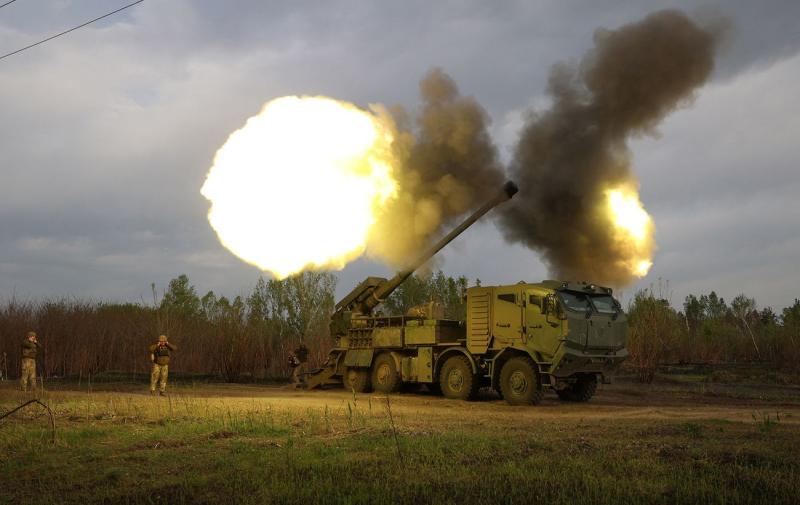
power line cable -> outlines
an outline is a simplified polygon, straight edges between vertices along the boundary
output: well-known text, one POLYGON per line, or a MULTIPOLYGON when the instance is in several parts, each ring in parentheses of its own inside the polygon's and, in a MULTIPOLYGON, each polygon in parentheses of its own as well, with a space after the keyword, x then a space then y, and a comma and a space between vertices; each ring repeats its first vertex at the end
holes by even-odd
POLYGON ((16 1, 17 0, 11 0, 1 4, 0 3, 0 8, 2 8, 16 1))
MULTIPOLYGON (((138 0, 134 2, 124 6, 118 9, 96 18, 77 26, 52 36, 35 43, 14 51, 1 56, 0 55, 0 60, 21 52, 44 43, 71 32, 86 26, 97 21, 110 16, 144 1, 145 0, 138 0)), ((17 0, 10 0, 15 1, 17 0)))

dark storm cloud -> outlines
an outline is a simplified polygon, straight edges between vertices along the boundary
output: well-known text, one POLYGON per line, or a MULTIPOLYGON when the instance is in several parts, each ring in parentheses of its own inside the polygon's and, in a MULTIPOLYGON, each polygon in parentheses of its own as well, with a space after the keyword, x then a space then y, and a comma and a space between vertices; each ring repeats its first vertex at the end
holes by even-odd
MULTIPOLYGON (((287 94, 323 94, 359 103, 403 103, 412 113, 418 101, 417 80, 431 67, 442 67, 459 85, 462 95, 476 97, 493 121, 496 141, 506 147, 514 142, 518 130, 508 121, 544 95, 547 74, 554 61, 576 61, 591 44, 596 26, 616 27, 640 18, 663 4, 602 1, 578 4, 529 2, 305 2, 301 4, 253 1, 145 1, 119 18, 112 18, 2 61, 0 105, 0 297, 13 289, 33 295, 70 294, 137 300, 153 281, 161 285, 183 271, 201 288, 235 294, 253 283, 259 272, 233 258, 217 243, 205 220, 206 203, 198 192, 215 150, 268 99, 287 94), (19 249, 23 245, 50 245, 50 252, 19 249)), ((741 198, 720 227, 735 227, 749 196, 744 184, 754 184, 760 193, 770 193, 773 159, 797 160, 793 143, 765 131, 796 131, 796 123, 776 122, 768 117, 745 130, 750 139, 775 139, 773 150, 763 153, 745 146, 761 164, 744 170, 735 162, 744 138, 735 135, 730 141, 712 131, 713 121, 664 131, 664 137, 643 153, 634 148, 636 168, 642 175, 644 204, 652 202, 657 218, 672 223, 674 196, 682 207, 701 197, 711 204, 735 194, 741 198), (669 180, 663 173, 673 171, 691 179, 691 189, 673 183, 677 193, 663 195, 656 189, 669 180), (698 139, 732 154, 732 160, 702 154, 698 139), (702 167, 683 167, 689 158, 702 167), (725 176, 742 172, 742 181, 725 176)), ((765 84, 772 83, 771 62, 800 48, 800 2, 689 2, 677 5, 692 14, 708 5, 733 19, 736 34, 720 55, 718 75, 726 82, 738 83, 738 74, 751 67, 762 68, 765 84)), ((521 247, 505 247, 494 228, 485 224, 444 250, 444 268, 489 283, 538 278, 543 268, 521 247)), ((1 9, 0 48, 8 52, 108 11, 107 1, 70 2, 17 2, 1 9)), ((345 292, 364 275, 385 273, 379 265, 361 262, 342 272, 338 290, 345 292)), ((662 239, 661 251, 669 259, 690 257, 693 250, 681 242, 675 249, 662 239)), ((654 273, 672 278, 674 287, 692 281, 679 271, 661 272, 657 256, 654 273)), ((764 277, 758 286, 783 286, 774 277, 764 277)), ((743 91, 741 99, 759 101, 766 95, 743 91)), ((707 264, 726 252, 710 248, 707 264)), ((800 111, 790 109, 778 117, 800 116, 800 111)), ((792 296, 784 286, 775 301, 792 296)), ((731 272, 718 272, 707 283, 723 278, 731 272)), ((705 206, 693 218, 702 223, 705 206)), ((737 247, 750 245, 744 233, 737 247)), ((699 108, 712 116, 720 110, 699 108)), ((782 201, 784 208, 793 208, 793 201, 782 201)))

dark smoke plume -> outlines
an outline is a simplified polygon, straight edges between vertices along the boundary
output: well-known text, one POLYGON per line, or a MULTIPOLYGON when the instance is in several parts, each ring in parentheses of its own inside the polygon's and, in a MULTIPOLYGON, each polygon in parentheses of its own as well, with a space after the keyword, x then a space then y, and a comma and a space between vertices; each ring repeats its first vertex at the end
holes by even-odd
POLYGON ((489 116, 474 98, 461 96, 453 79, 439 69, 434 69, 427 74, 419 85, 423 104, 412 125, 405 110, 398 109, 391 111, 401 133, 394 143, 403 165, 396 175, 399 183, 398 198, 380 219, 381 226, 371 234, 370 254, 388 261, 395 266, 402 266, 415 258, 441 232, 441 228, 453 219, 476 207, 500 188, 503 180, 503 172, 494 146, 488 132, 489 116))
POLYGON ((650 133, 666 114, 690 100, 695 89, 706 81, 712 71, 717 33, 700 27, 680 11, 666 10, 649 15, 641 21, 613 30, 599 30, 594 34, 595 46, 583 59, 577 69, 563 64, 554 67, 550 75, 548 91, 554 101, 551 110, 530 117, 521 134, 510 169, 511 177, 520 187, 519 195, 503 208, 500 220, 506 238, 541 252, 553 275, 563 279, 589 280, 614 286, 623 286, 634 280, 634 274, 623 260, 626 252, 612 234, 609 218, 597 210, 604 207, 606 189, 627 184, 637 185, 630 167, 627 140, 632 135, 650 133))

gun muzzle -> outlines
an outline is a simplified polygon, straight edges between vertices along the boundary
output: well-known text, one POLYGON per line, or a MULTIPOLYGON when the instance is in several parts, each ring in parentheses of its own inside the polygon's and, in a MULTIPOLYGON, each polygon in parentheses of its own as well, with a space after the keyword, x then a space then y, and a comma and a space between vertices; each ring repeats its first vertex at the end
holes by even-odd
POLYGON ((512 181, 511 182, 510 180, 505 183, 503 187, 503 191, 505 192, 508 197, 508 199, 511 199, 519 190, 518 186, 512 181))

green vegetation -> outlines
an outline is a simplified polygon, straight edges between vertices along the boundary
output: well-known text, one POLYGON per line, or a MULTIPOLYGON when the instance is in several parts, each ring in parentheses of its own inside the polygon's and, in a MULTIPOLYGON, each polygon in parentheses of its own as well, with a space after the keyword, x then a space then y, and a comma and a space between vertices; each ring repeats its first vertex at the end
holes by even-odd
MULTIPOLYGON (((783 309, 779 317, 769 306, 759 311, 755 300, 740 294, 729 304, 714 292, 698 297, 691 295, 686 297, 682 311, 673 308, 667 299, 652 289, 637 292, 627 310, 630 323, 629 346, 631 357, 628 367, 635 369, 641 382, 652 382, 659 365, 666 363, 740 363, 766 362, 773 365, 772 375, 782 375, 778 368, 795 368, 800 361, 800 300, 796 299, 793 305, 783 309)), ((760 376, 757 381, 765 381, 764 368, 759 368, 760 376)), ((716 381, 723 382, 725 371, 720 371, 716 381)))
POLYGON ((185 275, 173 279, 160 300, 153 286, 153 304, 117 304, 78 301, 70 299, 38 302, 20 302, 13 299, 0 306, 0 349, 8 353, 8 370, 13 377, 19 368, 19 343, 27 331, 35 328, 44 347, 39 363, 40 375, 83 378, 109 371, 146 373, 150 366, 146 350, 159 334, 166 334, 181 348, 170 371, 200 374, 213 374, 230 381, 288 375, 287 355, 303 339, 311 350, 312 361, 323 360, 329 348, 328 317, 333 310, 336 279, 332 274, 306 272, 280 281, 259 279, 250 294, 230 299, 210 291, 201 297, 185 275))
MULTIPOLYGON (((800 434, 790 415, 761 409, 746 417, 748 406, 730 414, 735 419, 619 416, 617 410, 548 412, 535 409, 516 409, 492 402, 464 403, 417 396, 393 396, 388 402, 394 416, 389 420, 386 397, 330 393, 297 394, 238 386, 233 388, 182 389, 168 399, 127 393, 50 392, 44 398, 56 414, 56 444, 51 446, 49 420, 34 406, 0 422, 0 490, 0 503, 170 503, 532 503, 766 503, 795 503, 800 490, 798 453, 800 434)), ((5 390, 0 408, 7 410, 23 398, 5 390)))
POLYGON ((664 361, 672 349, 676 337, 681 331, 681 324, 680 315, 674 311, 664 299, 657 298, 647 291, 640 291, 636 295, 628 310, 630 325, 628 340, 628 349, 632 356, 630 364, 637 368, 638 377, 641 382, 652 382, 658 365, 664 361))
POLYGON ((444 311, 444 317, 457 320, 464 320, 466 316, 466 306, 463 300, 468 286, 468 279, 463 276, 456 278, 445 276, 443 272, 439 271, 430 275, 412 275, 391 294, 384 303, 384 310, 390 314, 404 314, 411 308, 429 301, 435 301, 442 304, 444 311))
MULTIPOLYGON (((311 368, 324 361, 332 344, 327 325, 335 303, 336 277, 329 273, 306 272, 279 281, 260 278, 249 292, 230 298, 210 291, 201 296, 185 274, 172 279, 160 297, 153 286, 153 302, 119 304, 68 299, 24 302, 12 299, 0 304, 0 353, 6 353, 5 362, 0 354, 0 371, 14 378, 20 367, 20 341, 27 330, 36 330, 45 348, 39 360, 39 374, 48 377, 77 377, 83 380, 108 372, 147 374, 149 369, 146 347, 162 332, 180 347, 170 372, 215 376, 234 383, 289 376, 287 357, 302 339, 309 348, 311 368)), ((662 292, 651 289, 637 292, 628 307, 630 325, 629 346, 631 357, 627 365, 642 382, 651 382, 663 363, 771 363, 775 382, 783 380, 784 371, 800 364, 800 300, 777 312, 768 307, 759 309, 755 300, 739 294, 730 304, 714 293, 687 296, 682 308, 673 308, 662 292)), ((463 297, 469 279, 449 277, 439 270, 428 275, 412 275, 384 303, 380 310, 390 314, 403 314, 412 308, 434 300, 442 309, 444 318, 463 319, 465 312, 463 297)), ((726 382, 725 372, 721 371, 711 382, 726 382)))

